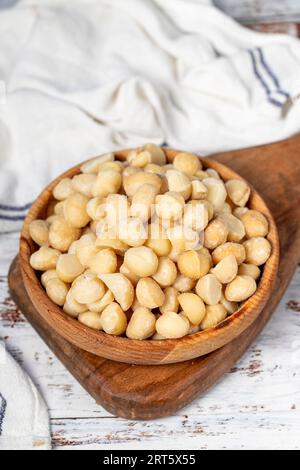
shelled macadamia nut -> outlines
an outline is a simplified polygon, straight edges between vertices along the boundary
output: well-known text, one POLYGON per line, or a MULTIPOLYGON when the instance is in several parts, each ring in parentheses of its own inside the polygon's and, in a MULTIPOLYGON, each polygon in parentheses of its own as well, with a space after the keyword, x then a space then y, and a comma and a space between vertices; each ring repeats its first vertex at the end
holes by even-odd
POLYGON ((175 170, 169 170, 166 172, 166 176, 168 185, 168 190, 171 191, 181 194, 184 199, 187 200, 191 197, 192 187, 190 178, 185 174, 179 171, 175 170))
POLYGON ((122 177, 119 171, 113 170, 105 170, 99 172, 91 190, 93 197, 105 197, 110 194, 117 193, 121 187, 122 181, 122 177))
POLYGON ((241 302, 247 299, 255 292, 256 288, 256 282, 252 277, 244 275, 238 275, 235 279, 226 286, 225 293, 225 298, 230 301, 237 302, 241 302))
POLYGON ((204 232, 204 246, 209 249, 214 249, 218 246, 225 243, 227 239, 228 233, 227 225, 220 219, 217 218, 211 221, 206 228, 204 232))
POLYGON ((240 219, 229 213, 223 213, 219 215, 218 214, 218 219, 221 220, 227 226, 228 232, 228 241, 231 242, 238 242, 244 238, 245 234, 245 230, 244 225, 240 219))
POLYGON ((104 248, 106 249, 101 249, 98 253, 93 256, 89 263, 89 268, 94 274, 98 275, 106 273, 112 273, 116 272, 117 268, 117 256, 114 251, 110 248, 104 248))
POLYGON ((250 263, 255 265, 260 266, 267 261, 271 254, 271 245, 269 241, 265 238, 261 237, 253 237, 243 243, 246 253, 245 259, 246 263, 250 263))
POLYGON ((148 225, 148 238, 145 243, 148 248, 152 249, 154 253, 158 256, 166 256, 170 253, 172 246, 170 241, 167 237, 165 228, 163 228, 160 224, 156 222, 148 225))
POLYGON ((90 217, 87 213, 86 208, 88 201, 88 197, 80 193, 74 193, 68 197, 65 201, 64 206, 64 216, 67 221, 74 227, 81 228, 85 226, 90 221, 90 217))
POLYGON ((226 199, 227 195, 226 189, 224 184, 222 180, 216 179, 217 178, 208 177, 207 179, 201 180, 208 190, 207 199, 213 206, 214 210, 218 211, 223 205, 226 199))
POLYGON ((261 272, 258 266, 253 264, 247 263, 243 263, 239 266, 238 270, 238 274, 241 275, 246 275, 252 277, 255 281, 260 277, 261 273, 261 272))
POLYGON ((75 175, 72 179, 72 184, 75 191, 85 195, 89 197, 92 197, 92 187, 95 182, 97 177, 96 175, 87 173, 88 174, 81 174, 75 175))
POLYGON ((227 317, 227 311, 223 305, 219 303, 215 305, 208 305, 206 308, 206 314, 200 325, 201 329, 204 330, 211 328, 215 326, 222 321, 227 317))
POLYGON ((75 192, 74 189, 71 178, 62 178, 54 188, 53 191, 53 195, 55 199, 60 200, 65 200, 75 192))
POLYGON ((111 291, 108 289, 100 300, 87 304, 88 310, 91 311, 95 312, 100 313, 104 310, 104 308, 115 300, 113 295, 111 291))
POLYGON ((187 317, 178 314, 174 312, 166 312, 157 319, 156 324, 156 329, 157 333, 166 338, 170 339, 174 339, 182 337, 188 334, 189 328, 190 328, 190 324, 187 317))
POLYGON ((196 285, 196 292, 201 299, 208 305, 215 305, 220 302, 222 294, 222 285, 214 274, 208 274, 199 279, 196 285))
POLYGON ((160 257, 159 259, 157 271, 152 276, 153 279, 162 287, 166 287, 170 286, 174 283, 177 276, 177 269, 175 263, 172 261, 167 257, 160 257))
POLYGON ((73 296, 76 301, 80 303, 85 304, 91 303, 101 299, 105 292, 105 288, 103 282, 99 279, 92 273, 84 273, 77 277, 75 281, 72 286, 72 290, 73 296))
POLYGON ((197 280, 207 274, 211 266, 210 257, 201 251, 190 250, 184 252, 179 255, 178 260, 178 268, 181 273, 189 278, 197 280))
POLYGON ((43 272, 43 273, 41 276, 41 282, 44 287, 46 287, 46 285, 49 280, 54 278, 58 278, 58 275, 56 269, 50 269, 48 270, 43 272))
POLYGON ((232 242, 227 242, 217 247, 212 253, 212 257, 214 264, 215 264, 219 263, 222 259, 230 255, 234 255, 236 258, 238 265, 245 261, 246 255, 245 247, 242 245, 238 243, 232 242))
POLYGON ((215 275, 219 282, 223 283, 221 284, 226 284, 230 282, 236 277, 238 270, 238 266, 235 255, 228 255, 219 262, 215 267, 211 269, 211 273, 215 275))
POLYGON ((91 328, 98 330, 102 330, 102 323, 100 314, 92 311, 85 311, 87 312, 80 313, 78 317, 79 322, 91 328))
POLYGON ((120 273, 114 273, 110 274, 103 274, 99 275, 99 279, 104 282, 108 289, 110 289, 114 296, 115 300, 119 303, 121 307, 124 311, 128 310, 131 306, 134 300, 134 290, 133 286, 128 278, 124 275, 120 273))
POLYGON ((206 312, 206 308, 204 303, 202 299, 197 295, 193 293, 183 293, 178 296, 178 300, 181 307, 184 313, 187 317, 192 325, 199 325, 204 317, 206 312))
POLYGON ((114 159, 114 154, 112 153, 107 153, 94 158, 89 160, 85 162, 81 165, 80 170, 83 173, 92 173, 97 174, 99 171, 101 165, 106 162, 113 161, 114 159))
POLYGON ((103 311, 101 315, 101 322, 103 330, 107 333, 113 335, 121 335, 126 332, 127 324, 127 318, 124 312, 118 303, 114 302, 106 307, 103 311))
POLYGON ((228 180, 225 184, 228 195, 232 202, 236 205, 241 207, 245 206, 249 198, 250 194, 250 188, 245 181, 237 179, 230 179, 232 180, 228 180))
POLYGON ((82 274, 84 270, 84 266, 82 266, 78 259, 76 255, 70 254, 61 254, 57 260, 56 271, 59 278, 63 281, 69 283, 73 282, 78 276, 82 274))
POLYGON ((74 299, 72 287, 71 287, 66 296, 66 298, 65 302, 63 306, 63 310, 69 315, 75 318, 77 318, 79 314, 84 312, 87 311, 87 306, 78 302, 74 299))
POLYGON ((49 242, 52 247, 62 252, 67 252, 70 246, 73 241, 77 240, 80 235, 80 229, 73 226, 65 219, 61 216, 57 216, 50 225, 49 232, 49 242))
POLYGON ((65 302, 68 289, 67 285, 64 282, 57 278, 53 278, 49 280, 48 281, 46 285, 46 292, 49 298, 56 304, 62 307, 65 302))
POLYGON ((143 277, 148 277, 152 275, 157 271, 158 265, 158 257, 151 248, 144 246, 131 248, 127 250, 124 257, 124 261, 128 268, 132 272, 138 276, 143 277))
POLYGON ((180 219, 183 213, 184 205, 185 205, 185 201, 181 194, 177 193, 173 191, 169 191, 162 195, 156 196, 155 203, 155 208, 157 216, 162 219, 171 220, 176 220, 180 219))
POLYGON ((190 176, 196 175, 197 171, 198 171, 202 169, 202 165, 200 160, 196 155, 189 153, 181 152, 183 153, 178 153, 175 157, 173 163, 175 168, 181 172, 185 173, 190 176))
POLYGON ((165 296, 163 291, 157 282, 153 279, 149 277, 144 277, 139 280, 136 287, 136 294, 138 302, 143 306, 152 309, 162 306, 165 300, 165 296))
POLYGON ((248 238, 259 237, 265 237, 268 233, 269 228, 268 226, 268 222, 265 216, 261 213, 255 210, 249 210, 240 216, 240 218, 245 228, 246 234, 248 238))
POLYGON ((29 226, 29 233, 34 242, 38 244, 39 246, 48 245, 49 241, 49 227, 48 223, 44 220, 40 220, 38 219, 33 221, 32 221, 29 226))
POLYGON ((196 280, 186 276, 185 275, 181 273, 182 274, 178 274, 176 279, 173 285, 173 287, 179 291, 180 292, 188 292, 192 290, 195 286, 196 284, 196 280))
POLYGON ((60 253, 58 250, 45 246, 41 246, 38 250, 31 255, 30 260, 30 264, 34 270, 44 271, 56 268, 56 266, 59 255, 60 257, 60 253))
POLYGON ((152 336, 155 332, 156 317, 149 309, 144 307, 140 307, 135 310, 132 315, 128 324, 126 331, 126 336, 129 338, 139 340, 143 340, 152 336))

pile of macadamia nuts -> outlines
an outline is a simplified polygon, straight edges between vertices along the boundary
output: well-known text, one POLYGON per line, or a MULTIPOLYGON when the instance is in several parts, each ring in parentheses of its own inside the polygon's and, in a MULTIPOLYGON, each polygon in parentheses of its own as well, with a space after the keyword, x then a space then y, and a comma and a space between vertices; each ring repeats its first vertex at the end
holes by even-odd
POLYGON ((260 268, 268 259, 271 253, 271 243, 265 238, 269 230, 267 218, 262 213, 246 208, 251 188, 241 179, 232 179, 224 182, 216 170, 204 169, 198 157, 190 153, 177 153, 172 163, 167 163, 164 150, 150 143, 129 152, 126 161, 118 161, 111 152, 82 164, 80 173, 71 178, 63 178, 53 189, 54 200, 49 204, 46 220, 34 220, 30 225, 30 236, 40 248, 31 255, 30 264, 35 270, 42 271, 41 281, 49 298, 67 313, 85 325, 112 335, 125 335, 129 338, 139 340, 149 339, 158 340, 177 338, 213 327, 237 310, 241 303, 254 294, 261 273, 260 268))

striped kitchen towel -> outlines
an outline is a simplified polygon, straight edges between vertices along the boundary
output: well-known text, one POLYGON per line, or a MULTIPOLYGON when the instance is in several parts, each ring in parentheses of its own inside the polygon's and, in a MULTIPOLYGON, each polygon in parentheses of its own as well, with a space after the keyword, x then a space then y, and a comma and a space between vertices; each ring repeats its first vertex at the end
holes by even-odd
POLYGON ((147 141, 195 151, 205 154, 270 142, 285 138, 300 131, 300 60, 300 40, 283 35, 265 34, 248 30, 221 12, 207 0, 19 0, 14 7, 0 10, 0 231, 19 230, 27 208, 45 184, 65 169, 83 159, 113 149, 138 145, 147 141))

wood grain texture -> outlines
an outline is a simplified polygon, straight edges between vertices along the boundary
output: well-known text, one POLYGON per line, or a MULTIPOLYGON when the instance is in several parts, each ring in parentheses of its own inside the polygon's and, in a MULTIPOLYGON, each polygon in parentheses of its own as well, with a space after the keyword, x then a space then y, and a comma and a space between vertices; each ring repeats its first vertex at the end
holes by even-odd
MULTIPOLYGON (((299 223, 300 192, 298 183, 300 179, 300 147, 299 136, 292 139, 272 145, 223 154, 216 158, 232 166, 247 177, 264 195, 274 213, 279 229, 282 254, 276 292, 256 321, 238 338, 222 348, 202 358, 177 364, 157 366, 133 366, 100 359, 74 347, 47 329, 42 329, 41 333, 50 346, 87 390, 111 412, 124 417, 148 419, 173 413, 203 392, 219 379, 236 361, 244 352, 264 326, 283 293, 299 259, 300 250, 299 223), (259 166, 260 172, 256 171, 259 166), (64 346, 60 345, 63 340, 64 346)), ((12 293, 16 298, 23 294, 21 282, 11 282, 12 293)), ((17 280, 17 271, 11 271, 10 281, 17 280)), ((34 311, 31 306, 29 317, 35 323, 34 311)), ((28 301, 22 307, 28 309, 28 301)))
POLYGON ((235 18, 236 20, 245 24, 256 22, 261 22, 266 21, 270 22, 287 21, 300 21, 300 6, 298 0, 213 0, 213 3, 227 14, 235 18))
MULTIPOLYGON (((210 353, 231 341, 248 328, 261 312, 272 291, 277 272, 279 255, 279 246, 277 230, 274 220, 268 208, 259 194, 252 187, 248 206, 264 214, 269 223, 269 232, 267 237, 272 247, 272 253, 263 268, 262 274, 256 291, 249 299, 244 302, 238 310, 215 327, 178 339, 158 341, 154 340, 140 341, 114 336, 89 328, 68 315, 49 299, 40 281, 38 273, 30 265, 30 256, 37 248, 30 236, 29 226, 32 221, 43 217, 52 198, 52 190, 61 179, 74 176, 80 171, 80 164, 60 176, 48 185, 33 204, 26 218, 21 232, 19 258, 21 272, 26 290, 33 304, 46 323, 60 335, 78 347, 101 357, 131 364, 143 364, 147 365, 176 363, 192 359, 210 353)), ((202 159, 203 166, 217 170, 225 181, 231 179, 241 179, 241 177, 229 168, 211 159, 202 159)), ((169 162, 173 160, 177 152, 170 149, 164 149, 169 162)), ((128 150, 115 152, 115 157, 124 160, 128 154, 128 150)))

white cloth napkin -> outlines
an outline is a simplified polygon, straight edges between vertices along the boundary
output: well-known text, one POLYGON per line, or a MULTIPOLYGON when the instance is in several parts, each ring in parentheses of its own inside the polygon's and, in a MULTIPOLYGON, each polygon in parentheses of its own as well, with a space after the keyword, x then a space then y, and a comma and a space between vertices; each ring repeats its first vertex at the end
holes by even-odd
POLYGON ((29 377, 24 373, 20 367, 5 350, 4 345, 0 343, 0 450, 9 449, 33 449, 46 450, 51 448, 51 440, 49 428, 49 419, 46 405, 29 377))
POLYGON ((246 29, 218 10, 207 0, 20 0, 15 7, 0 11, 0 79, 7 92, 0 102, 0 230, 18 229, 28 205, 51 179, 78 161, 115 148, 134 146, 149 141, 177 148, 193 150, 204 154, 269 142, 287 137, 300 130, 300 100, 293 105, 287 106, 300 91, 300 40, 283 35, 263 34, 246 29))
MULTIPOLYGON (((295 97, 300 93, 300 41, 284 35, 261 34, 242 27, 218 10, 207 0, 19 0, 15 7, 0 10, 0 231, 18 230, 30 203, 50 180, 69 167, 86 158, 118 148, 136 146, 149 141, 205 154, 283 139, 300 130, 300 106, 295 97)), ((0 365, 0 447, 49 447, 48 417, 44 403, 32 383, 8 354, 5 364, 0 365)))

